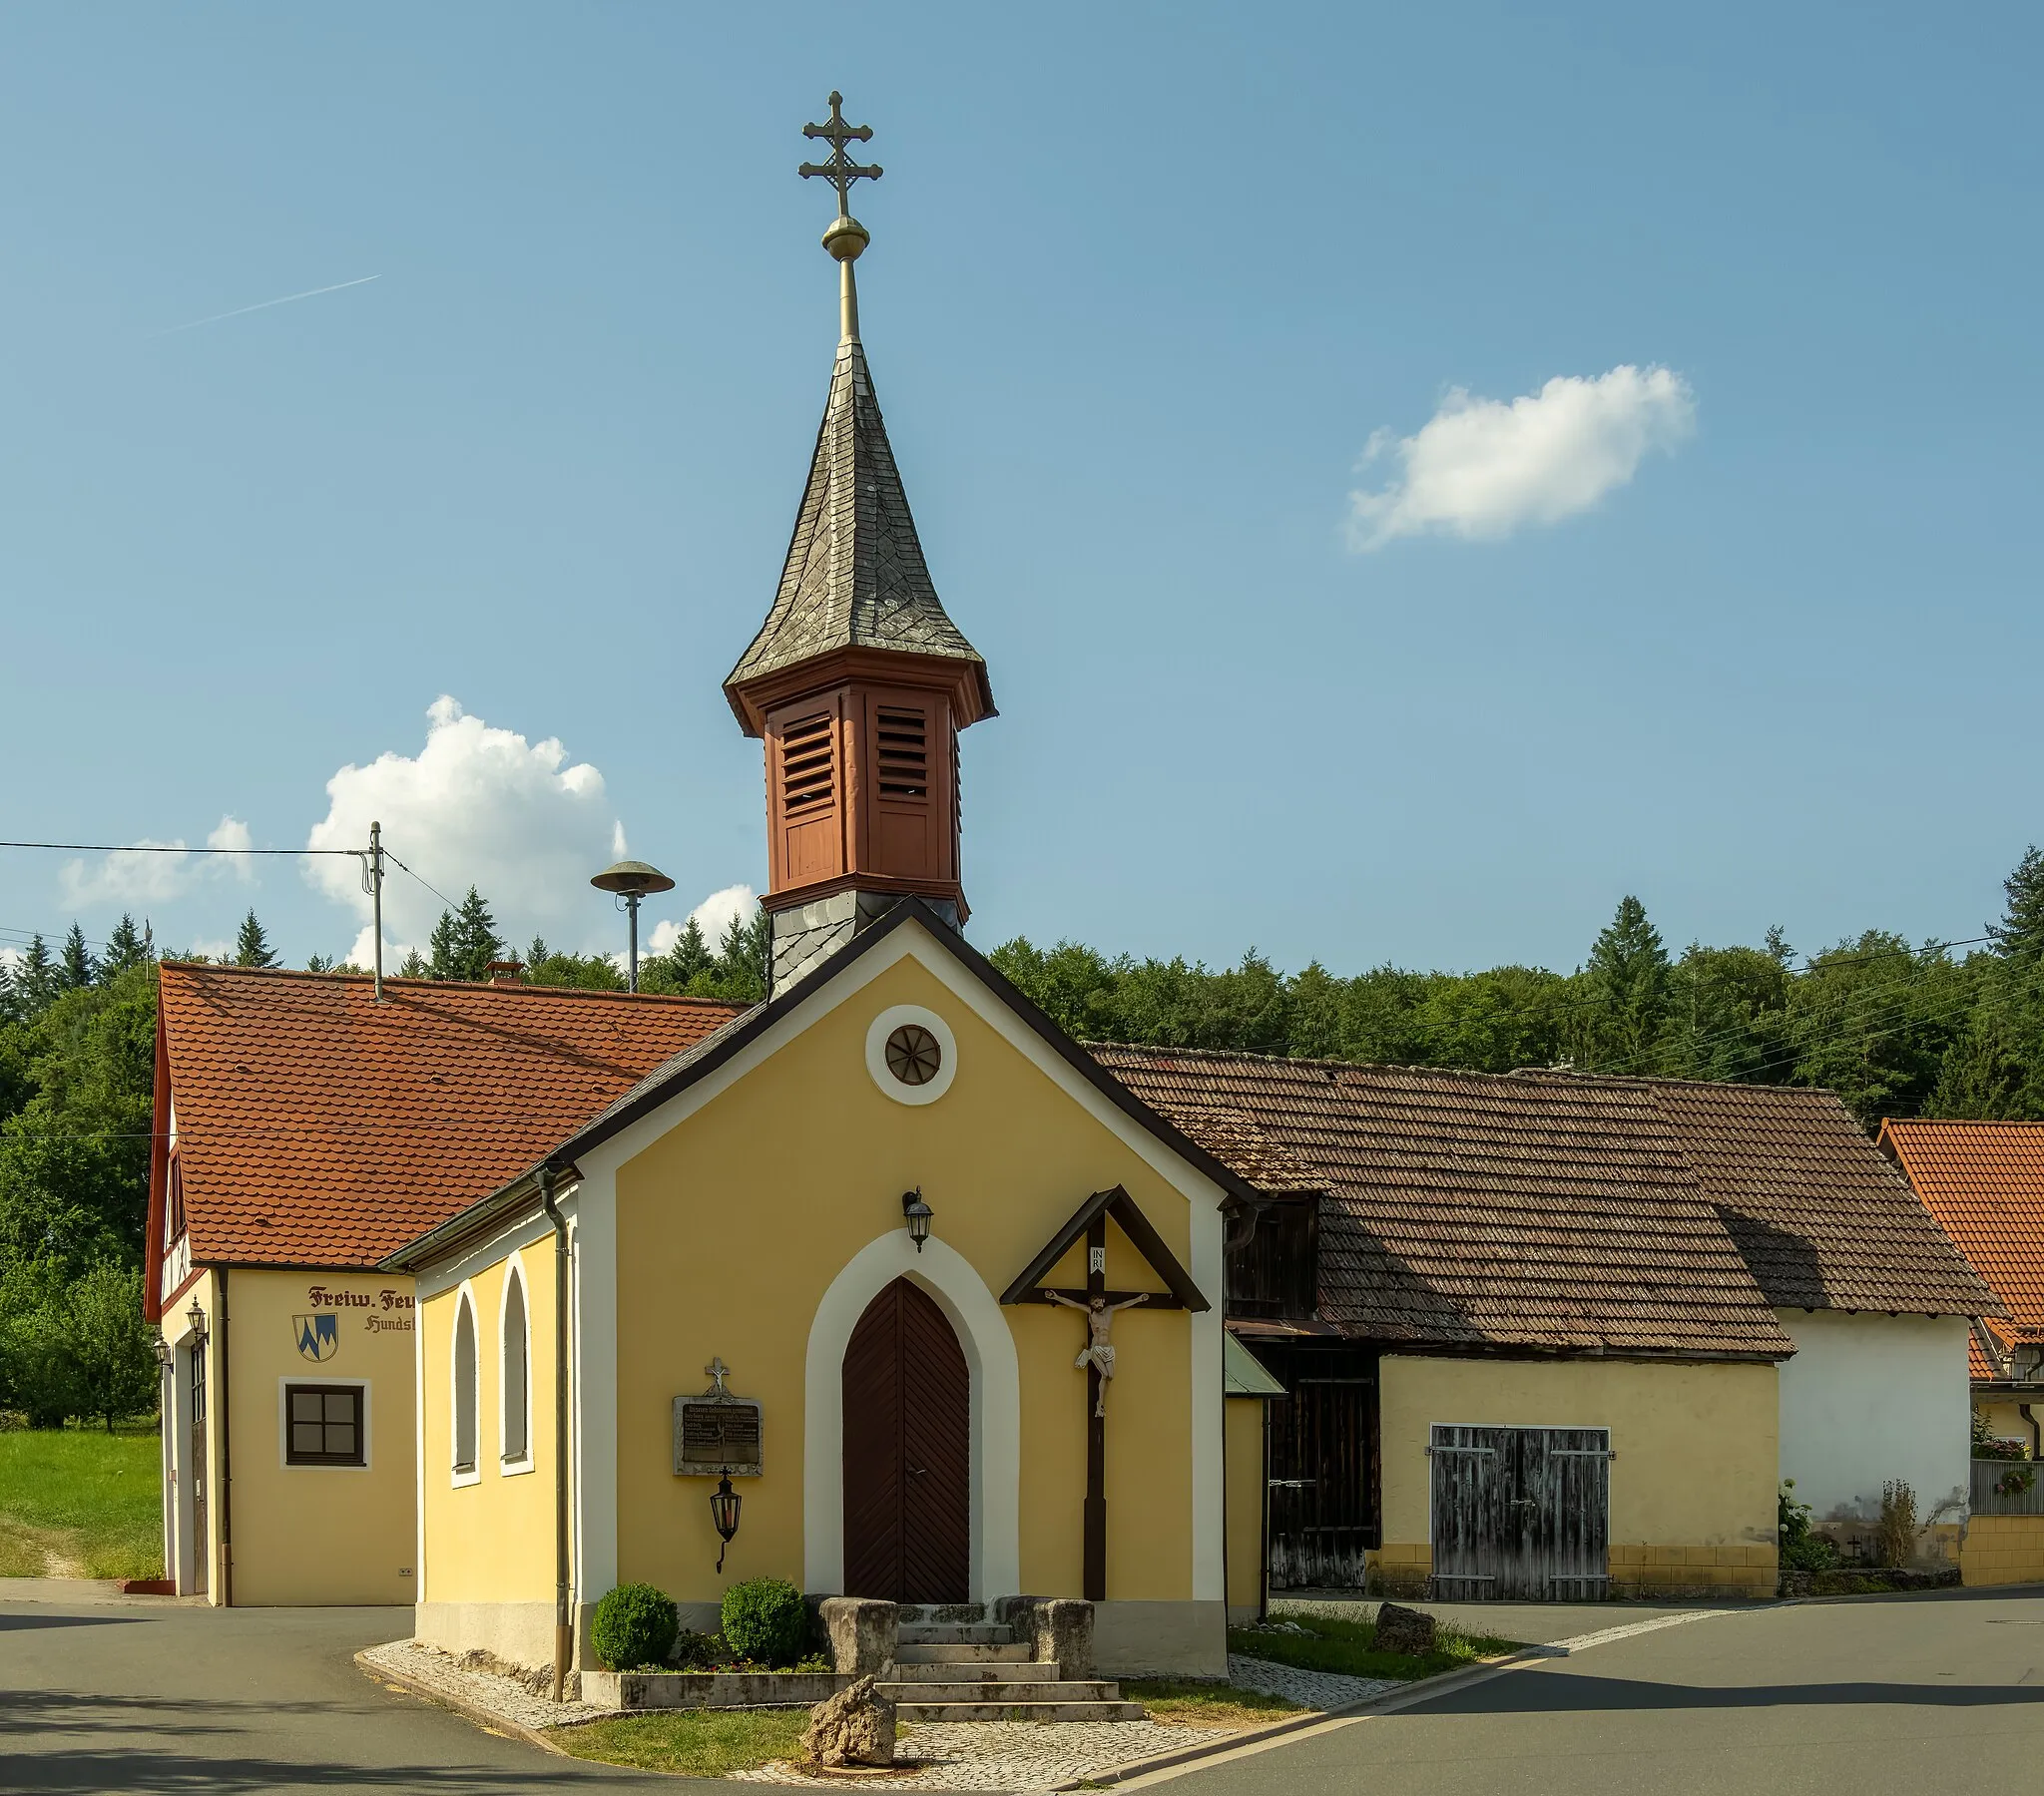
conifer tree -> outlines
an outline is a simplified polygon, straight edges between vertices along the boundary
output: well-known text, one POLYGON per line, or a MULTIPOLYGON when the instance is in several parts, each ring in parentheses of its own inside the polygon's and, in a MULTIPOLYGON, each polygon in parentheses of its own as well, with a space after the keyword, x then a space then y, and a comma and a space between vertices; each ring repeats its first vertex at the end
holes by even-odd
POLYGON ((131 967, 143 964, 149 957, 149 949, 144 937, 137 929, 131 914, 124 912, 108 939, 106 950, 99 963, 98 976, 103 983, 131 967))
POLYGON ((421 956, 416 948, 408 949, 397 971, 396 977, 411 979, 424 979, 432 977, 431 967, 421 956))
POLYGON ((676 992, 687 992, 694 981, 714 967, 715 959, 697 919, 692 915, 687 920, 678 938, 665 957, 667 976, 676 992))
POLYGON ((443 912, 429 939, 430 976, 437 979, 479 981, 487 979, 489 963, 501 957, 504 945, 488 905, 472 884, 457 909, 443 912))
POLYGON ((62 990, 60 970, 51 955, 44 937, 39 933, 34 935, 15 973, 15 988, 19 1007, 24 1019, 32 1019, 48 1008, 62 990))
POLYGON ((269 944, 253 906, 248 912, 239 929, 233 965, 246 968, 269 968, 277 965, 279 958, 269 944))
POLYGON ((2028 847, 2018 864, 2004 882, 2007 903, 2002 921, 1988 924, 1988 934, 1998 955, 2007 963, 2034 964, 2044 959, 2044 856, 2035 844, 2028 847))
POLYGON ((1620 1073, 1650 1071, 1644 1064, 1667 1016, 1670 963, 1663 941, 1637 896, 1628 895, 1620 902, 1612 922, 1597 936, 1585 968, 1584 981, 1592 1002, 1585 1010, 1590 1029, 1588 1070, 1620 1073))
POLYGON ((80 925, 74 922, 65 939, 59 967, 60 990, 80 990, 93 984, 96 970, 94 960, 89 951, 80 925))

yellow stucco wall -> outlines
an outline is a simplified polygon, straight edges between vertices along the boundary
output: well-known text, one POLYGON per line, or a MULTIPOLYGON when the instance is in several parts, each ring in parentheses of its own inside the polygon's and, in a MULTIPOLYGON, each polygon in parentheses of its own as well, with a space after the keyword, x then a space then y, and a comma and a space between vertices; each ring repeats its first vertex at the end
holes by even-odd
MULTIPOLYGON (((190 1539, 191 1519, 181 1513, 181 1506, 190 1502, 194 1467, 190 1460, 190 1390, 181 1378, 173 1397, 179 1413, 171 1419, 172 1451, 167 1457, 164 1501, 166 1544, 166 1576, 176 1578, 182 1593, 196 1593, 195 1565, 178 1563, 184 1540, 190 1539)), ((163 1338, 183 1354, 191 1346, 191 1312, 195 1304, 209 1320, 218 1314, 218 1278, 211 1268, 203 1270, 167 1307, 158 1327, 163 1338)), ((216 1606, 223 1602, 223 1521, 217 1496, 209 1504, 205 1541, 196 1544, 196 1558, 205 1567, 207 1599, 216 1606)), ((206 1490, 217 1494, 222 1487, 219 1430, 213 1427, 204 1470, 206 1490)), ((218 1357, 209 1361, 207 1410, 211 1417, 220 1415, 218 1357)))
POLYGON ((1967 1522, 1959 1557, 1962 1583, 1971 1586, 2044 1582, 2044 1516, 1988 1516, 1976 1514, 1967 1522))
POLYGON ((1606 1428, 1616 1457, 1610 1465, 1610 1570, 1616 1587, 1637 1590, 1719 1588, 1753 1594, 1772 1594, 1777 1579, 1778 1397, 1775 1367, 1741 1363, 1674 1364, 1607 1360, 1559 1361, 1450 1360, 1385 1355, 1381 1363, 1383 1549, 1372 1559, 1387 1583, 1408 1584, 1423 1579, 1430 1568, 1430 1462, 1425 1452, 1433 1424, 1606 1428))
POLYGON ((528 1375, 531 1450, 524 1471, 506 1463, 501 1452, 502 1346, 501 1318, 510 1254, 459 1285, 431 1296, 420 1305, 424 1407, 422 1495, 427 1526, 421 1603, 552 1601, 555 1591, 554 1529, 555 1412, 554 1397, 554 1240, 550 1231, 515 1252, 525 1285, 530 1353, 528 1375), (476 1469, 473 1481, 458 1482, 453 1471, 452 1356, 456 1313, 464 1288, 473 1303, 477 1334, 478 1416, 476 1469))
MULTIPOLYGON (((1976 1395, 1973 1401, 1973 1409, 1976 1414, 1985 1416, 1990 1432, 1997 1438, 2018 1441, 2028 1450, 2034 1439, 2031 1423, 2022 1416, 2020 1403, 2015 1400, 1987 1399, 1976 1395)), ((2040 1423, 2044 1423, 2044 1399, 2029 1405, 2040 1423)))
MULTIPOLYGON (((410 1603, 415 1543, 413 1319, 411 1280, 374 1274, 281 1271, 231 1268, 227 1284, 231 1412, 233 1599, 237 1605, 410 1603), (366 1384, 368 1465, 364 1468, 285 1466, 281 1390, 285 1382, 366 1384), (334 1314, 338 1341, 328 1359, 313 1363, 298 1352, 296 1316, 334 1314)), ((210 1295, 217 1348, 219 1301, 210 1295)), ((216 1529, 223 1515, 217 1502, 212 1513, 216 1529)))
POLYGON ((1231 1611, 1257 1608, 1262 1601, 1263 1506, 1266 1484, 1265 1457, 1266 1402, 1258 1398, 1234 1397, 1225 1403, 1225 1447, 1227 1463, 1227 1572, 1228 1600, 1231 1611))
MULTIPOLYGON (((1189 1202, 917 962, 904 958, 618 1170, 618 1576, 653 1581, 683 1600, 716 1601, 731 1580, 766 1573, 803 1581, 804 1361, 809 1328, 828 1285, 859 1249, 901 1224, 900 1192, 918 1185, 935 1212, 934 1230, 997 1296, 1090 1192, 1123 1183, 1182 1262, 1190 1262, 1189 1202), (765 1477, 744 1481, 745 1520, 719 1579, 705 1482, 671 1473, 671 1399, 704 1388, 704 1366, 719 1354, 733 1370, 732 1390, 763 1401, 765 1477), (958 1040, 955 1082, 937 1103, 911 1108, 884 1097, 865 1070, 865 1033, 876 1014, 892 1004, 923 1004, 947 1022, 958 1040)), ((1192 1596, 1192 1393, 1189 1318, 1183 1311, 1123 1312, 1113 1327, 1120 1360, 1108 1407, 1109 1599, 1183 1599, 1192 1596)), ((1001 1311, 1018 1351, 1021 1393, 1020 1584, 1045 1596, 1080 1593, 1086 1381, 1072 1366, 1085 1331, 1071 1312, 1025 1304, 1001 1311)), ((1109 1284, 1121 1288, 1162 1289, 1117 1228, 1110 1228, 1109 1284)), ((1074 1249, 1056 1282, 1083 1283, 1083 1252, 1074 1249)))

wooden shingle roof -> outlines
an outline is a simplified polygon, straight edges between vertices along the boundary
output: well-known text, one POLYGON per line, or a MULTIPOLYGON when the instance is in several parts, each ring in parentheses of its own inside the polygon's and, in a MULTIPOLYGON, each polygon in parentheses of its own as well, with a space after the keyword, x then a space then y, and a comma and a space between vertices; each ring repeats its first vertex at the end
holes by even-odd
MULTIPOLYGON (((1301 1168, 1325 1190, 1320 1223, 1320 1315, 1349 1334, 1390 1343, 1621 1354, 1785 1358, 1793 1350, 1651 1092, 1637 1083, 1527 1078, 1095 1045, 1101 1066, 1190 1133, 1201 1114, 1237 1113, 1254 1121, 1260 1153, 1281 1148, 1288 1174, 1301 1168)), ((1231 1151, 1226 1133, 1209 1128, 1204 1138, 1221 1158, 1231 1151)))
POLYGON ((726 1025, 740 1007, 704 1000, 548 988, 391 980, 377 1005, 368 978, 165 963, 160 971, 160 1028, 176 1119, 181 1181, 194 1263, 366 1267, 515 1176, 675 1053, 726 1025))

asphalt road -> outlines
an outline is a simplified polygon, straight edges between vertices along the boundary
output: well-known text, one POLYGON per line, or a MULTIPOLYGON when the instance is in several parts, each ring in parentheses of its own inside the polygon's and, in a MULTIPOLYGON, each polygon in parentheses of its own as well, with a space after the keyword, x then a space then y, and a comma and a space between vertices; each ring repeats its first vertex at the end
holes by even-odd
MULTIPOLYGON (((1948 1592, 1713 1613, 1501 1674, 1397 1712, 1330 1724, 1263 1750, 1168 1773, 1175 1796, 1350 1796, 1360 1788, 1396 1789, 1400 1796, 1600 1796, 1603 1791, 1681 1796, 1852 1791, 1853 1796, 1906 1796, 2015 1787, 2044 1750, 2044 1591, 2011 1594, 1948 1592)), ((559 1759, 369 1680, 351 1661, 354 1649, 405 1632, 407 1610, 219 1610, 13 1581, 0 1591, 0 1791, 303 1792, 387 1788, 465 1796, 516 1790, 673 1789, 678 1782, 559 1759)), ((1612 1604, 1587 1613, 1607 1627, 1654 1613, 1612 1604)))
POLYGON ((106 1600, 98 1591, 68 1593, 35 1579, 51 1601, 11 1600, 0 1583, 0 1792, 308 1792, 391 1789, 457 1796, 514 1791, 675 1789, 681 1780, 591 1766, 542 1752, 521 1740, 490 1735, 460 1716, 373 1682, 351 1661, 354 1650, 409 1633, 409 1609, 210 1609, 163 1599, 106 1600))
MULTIPOLYGON (((1401 1712, 1332 1724, 1291 1744, 1195 1768, 1173 1781, 1172 1796, 1351 1796, 1359 1789, 1395 1790, 1399 1796, 1746 1796, 1848 1791, 1853 1796, 1929 1796, 2021 1786, 2044 1751, 2044 1590, 2008 1594, 1956 1591, 1720 1611, 1497 1676, 1401 1712)), ((1607 1625, 1624 1622, 1625 1608, 1606 1607, 1607 1625)))

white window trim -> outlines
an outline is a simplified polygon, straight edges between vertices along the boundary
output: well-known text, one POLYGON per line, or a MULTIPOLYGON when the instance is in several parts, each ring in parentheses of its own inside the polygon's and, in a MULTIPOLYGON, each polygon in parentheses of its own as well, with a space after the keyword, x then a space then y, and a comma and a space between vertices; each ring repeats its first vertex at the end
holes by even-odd
POLYGON ((450 1402, 450 1483, 457 1488, 480 1484, 480 1332, 476 1324, 476 1308, 471 1281, 463 1280, 457 1291, 453 1328, 450 1333, 449 1380, 450 1402), (460 1468, 458 1458, 461 1404, 458 1344, 461 1318, 465 1307, 476 1349, 474 1358, 477 1389, 473 1395, 477 1436, 475 1465, 465 1471, 460 1468))
POLYGON ((885 1097, 910 1107, 934 1104, 949 1091, 957 1069, 957 1044, 952 1030, 939 1015, 921 1006, 896 1005, 883 1010, 869 1026, 865 1040, 865 1061, 872 1080, 885 1097), (920 1025, 938 1040, 941 1061, 935 1076, 925 1086, 908 1086, 894 1076, 886 1064, 886 1043, 894 1031, 906 1025, 920 1025))
POLYGON ((530 1475, 535 1469, 533 1456, 532 1349, 530 1289, 519 1252, 514 1251, 506 1262, 500 1294, 498 1338, 499 1384, 499 1468, 502 1476, 530 1475), (524 1370, 524 1452, 514 1458, 505 1453, 508 1393, 503 1375, 506 1320, 514 1278, 521 1296, 524 1338, 521 1348, 524 1370))
POLYGON ((279 1468, 291 1474, 362 1474, 373 1469, 373 1438, 371 1422, 371 1381, 366 1379, 306 1376, 286 1374, 278 1377, 277 1390, 279 1468), (292 1463, 288 1456, 289 1421, 286 1392, 288 1385, 312 1385, 356 1388, 361 1394, 361 1420, 363 1463, 359 1466, 292 1463))

